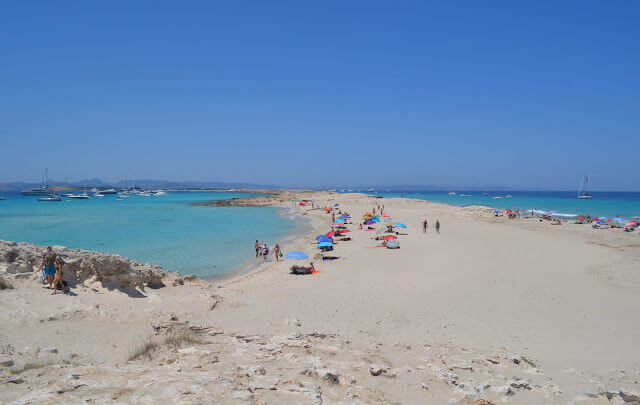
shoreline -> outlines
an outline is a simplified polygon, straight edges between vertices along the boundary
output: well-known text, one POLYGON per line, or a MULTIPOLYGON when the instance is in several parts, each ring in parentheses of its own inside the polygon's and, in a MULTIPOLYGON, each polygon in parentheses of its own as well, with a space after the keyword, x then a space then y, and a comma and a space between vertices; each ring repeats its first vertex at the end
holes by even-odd
POLYGON ((0 341, 16 347, 11 369, 0 369, 0 381, 10 402, 19 402, 36 392, 48 399, 52 392, 46 381, 80 387, 54 388, 60 401, 77 402, 125 387, 118 399, 132 403, 143 394, 151 398, 170 398, 176 402, 212 402, 224 398, 271 403, 350 402, 435 403, 499 403, 509 400, 527 404, 572 402, 601 403, 609 398, 640 398, 639 326, 635 320, 640 310, 640 244, 631 243, 627 233, 595 231, 588 226, 551 226, 547 220, 495 218, 485 206, 463 207, 399 197, 376 199, 364 194, 284 191, 259 203, 279 207, 279 214, 306 221, 283 247, 283 254, 292 247, 309 254, 320 273, 309 275, 290 275, 291 260, 263 262, 213 282, 183 277, 161 289, 146 288, 139 297, 103 287, 92 281, 74 288, 75 295, 53 296, 31 277, 10 279, 15 288, 0 292, 0 305, 7 309, 0 316, 0 341), (317 260, 314 234, 328 231, 332 217, 323 210, 292 204, 308 198, 320 207, 335 207, 352 215, 350 241, 337 241, 331 254, 339 260, 317 260), (383 203, 393 220, 407 225, 398 237, 401 249, 376 248, 375 233, 357 229, 360 215, 383 203), (183 342, 164 336, 170 331, 200 334, 183 342), (147 342, 154 342, 145 354, 131 359, 131 352, 147 342), (41 362, 37 370, 20 370, 27 362, 41 362), (427 217, 431 226, 424 234, 419 223, 427 217), (16 375, 28 384, 6 382, 16 375), (439 234, 432 227, 437 219, 443 226, 439 234), (42 340, 53 346, 42 349, 42 340))

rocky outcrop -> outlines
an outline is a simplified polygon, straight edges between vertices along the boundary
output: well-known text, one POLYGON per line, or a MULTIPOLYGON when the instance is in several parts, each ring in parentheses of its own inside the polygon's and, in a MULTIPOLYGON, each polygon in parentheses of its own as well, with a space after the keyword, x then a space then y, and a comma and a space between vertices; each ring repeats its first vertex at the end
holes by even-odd
MULTIPOLYGON (((59 246, 53 246, 54 252, 60 255, 64 261, 64 279, 70 284, 99 282, 105 287, 111 289, 131 289, 138 287, 160 288, 164 286, 168 278, 175 279, 179 277, 177 274, 164 271, 160 266, 147 263, 143 264, 118 255, 82 250, 78 249, 74 250, 59 246)), ((41 259, 47 247, 22 242, 18 243, 0 240, 0 274, 10 278, 19 278, 39 274, 41 270, 41 259)))

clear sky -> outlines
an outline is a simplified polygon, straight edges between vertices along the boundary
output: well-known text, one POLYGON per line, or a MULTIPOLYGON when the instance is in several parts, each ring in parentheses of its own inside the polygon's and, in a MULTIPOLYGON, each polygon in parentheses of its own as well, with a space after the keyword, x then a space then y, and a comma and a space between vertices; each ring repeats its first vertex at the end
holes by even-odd
POLYGON ((53 179, 109 178, 230 181, 296 185, 345 184, 402 184, 495 185, 558 188, 576 188, 583 173, 590 175, 592 188, 640 190, 640 1, 397 1, 227 1, 5 1, 0 16, 0 181, 24 180, 39 181, 45 166, 53 179))

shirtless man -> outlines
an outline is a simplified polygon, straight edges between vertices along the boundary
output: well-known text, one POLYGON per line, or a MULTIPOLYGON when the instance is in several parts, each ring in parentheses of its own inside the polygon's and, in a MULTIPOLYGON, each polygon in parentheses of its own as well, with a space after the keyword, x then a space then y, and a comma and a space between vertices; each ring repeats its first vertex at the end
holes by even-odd
POLYGON ((256 240, 255 244, 255 248, 256 256, 254 257, 258 258, 260 256, 261 252, 261 248, 260 244, 258 240, 256 240))
POLYGON ((52 247, 48 245, 47 250, 43 256, 41 265, 42 265, 43 272, 45 276, 50 288, 53 288, 53 281, 57 271, 56 272, 55 263, 57 255, 52 251, 52 247))
POLYGON ((438 235, 440 232, 440 224, 438 220, 437 220, 435 224, 436 232, 438 235))

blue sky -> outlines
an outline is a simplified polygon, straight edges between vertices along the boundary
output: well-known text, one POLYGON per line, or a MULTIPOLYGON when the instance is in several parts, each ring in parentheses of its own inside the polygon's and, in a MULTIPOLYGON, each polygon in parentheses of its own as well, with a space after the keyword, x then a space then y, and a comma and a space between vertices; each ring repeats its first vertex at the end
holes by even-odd
POLYGON ((299 185, 339 184, 403 184, 502 185, 526 187, 575 188, 586 171, 594 189, 640 190, 640 173, 637 156, 640 122, 640 2, 625 1, 355 2, 178 2, 150 1, 72 2, 5 2, 0 17, 0 181, 39 180, 46 166, 54 179, 98 177, 115 180, 123 178, 230 181, 299 185))

